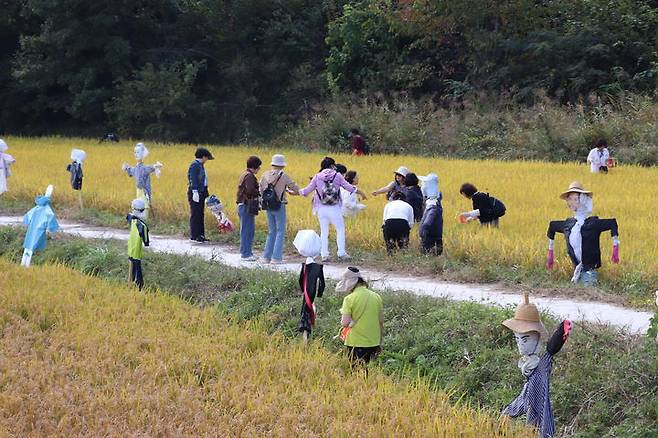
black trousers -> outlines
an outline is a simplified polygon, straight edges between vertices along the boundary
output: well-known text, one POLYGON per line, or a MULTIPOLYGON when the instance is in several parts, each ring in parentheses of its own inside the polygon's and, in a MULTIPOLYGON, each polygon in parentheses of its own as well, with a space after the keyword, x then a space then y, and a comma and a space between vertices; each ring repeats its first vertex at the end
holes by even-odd
POLYGON ((369 362, 377 357, 382 351, 381 346, 371 347, 353 347, 347 346, 347 352, 351 367, 353 371, 362 367, 365 369, 366 377, 368 374, 368 370, 367 366, 369 362))
POLYGON ((190 238, 195 240, 201 237, 205 237, 205 225, 204 221, 205 201, 208 194, 207 190, 203 191, 199 191, 199 202, 197 203, 193 201, 192 197, 193 195, 192 190, 188 190, 187 196, 190 207, 190 238))
POLYGON ((437 255, 441 255, 443 252, 443 243, 442 238, 423 238, 422 241, 422 248, 425 254, 437 255))
POLYGON ((408 247, 410 230, 409 223, 404 219, 387 219, 383 226, 383 234, 388 254, 392 252, 397 248, 403 249, 408 247))
POLYGON ((135 283, 138 287, 141 291, 144 285, 143 274, 141 264, 141 260, 135 259, 129 257, 130 264, 129 277, 129 281, 135 283))

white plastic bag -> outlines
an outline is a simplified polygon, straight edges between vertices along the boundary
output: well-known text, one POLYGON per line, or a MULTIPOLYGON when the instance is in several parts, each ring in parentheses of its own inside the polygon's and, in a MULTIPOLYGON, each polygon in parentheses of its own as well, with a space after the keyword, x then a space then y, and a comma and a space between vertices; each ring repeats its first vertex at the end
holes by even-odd
POLYGON ((293 242, 293 244, 298 251, 301 256, 308 257, 316 257, 320 254, 321 248, 321 240, 319 235, 313 230, 300 230, 297 234, 293 242))

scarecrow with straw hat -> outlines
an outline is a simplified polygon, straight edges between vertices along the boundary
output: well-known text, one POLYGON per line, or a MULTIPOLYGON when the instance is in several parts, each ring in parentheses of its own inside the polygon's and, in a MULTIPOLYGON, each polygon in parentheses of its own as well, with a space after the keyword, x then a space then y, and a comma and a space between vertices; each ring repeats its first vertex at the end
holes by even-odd
POLYGON ((551 438, 555 436, 555 427, 550 396, 550 377, 552 370, 553 358, 561 349, 568 338, 572 327, 571 321, 565 320, 561 322, 547 343, 546 352, 539 357, 541 342, 548 338, 548 333, 540 318, 538 308, 529 302, 528 294, 524 294, 524 302, 517 307, 514 317, 503 322, 502 325, 513 332, 515 336, 518 350, 521 355, 517 365, 526 379, 522 392, 511 404, 504 409, 503 414, 512 418, 526 415, 528 424, 537 428, 541 438, 551 438))
POLYGON ((554 263, 553 245, 556 232, 564 234, 566 240, 568 253, 574 265, 574 271, 571 282, 578 283, 590 286, 595 285, 597 281, 597 269, 601 267, 600 234, 610 230, 613 242, 613 247, 611 259, 613 263, 619 263, 619 248, 618 227, 616 219, 602 219, 596 216, 590 216, 593 210, 593 192, 585 190, 580 182, 572 182, 567 190, 561 194, 560 198, 566 201, 568 208, 574 212, 574 216, 562 221, 551 221, 548 230, 549 245, 547 259, 547 268, 552 270, 554 263))

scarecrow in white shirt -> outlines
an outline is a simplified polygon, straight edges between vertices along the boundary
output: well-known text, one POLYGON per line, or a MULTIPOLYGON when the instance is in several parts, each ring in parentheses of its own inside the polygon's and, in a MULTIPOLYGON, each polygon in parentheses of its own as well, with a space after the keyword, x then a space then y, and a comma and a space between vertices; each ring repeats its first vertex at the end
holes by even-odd
POLYGON ((597 284, 597 269, 601 267, 600 234, 610 230, 613 242, 612 263, 619 263, 619 248, 618 227, 616 219, 602 219, 596 216, 590 216, 593 210, 592 191, 586 191, 580 183, 574 181, 566 191, 561 194, 560 198, 566 201, 568 208, 574 212, 574 216, 563 221, 551 221, 548 229, 549 247, 547 259, 547 268, 552 270, 554 263, 554 256, 553 249, 555 234, 560 233, 565 235, 568 253, 574 265, 574 271, 571 282, 578 283, 590 286, 597 284))
POLYGON ((4 152, 8 150, 8 146, 4 140, 0 138, 0 195, 7 191, 8 191, 7 180, 11 175, 10 166, 15 163, 15 159, 10 155, 4 152))
POLYGON ((159 178, 163 164, 158 162, 152 165, 145 165, 144 160, 149 153, 149 151, 143 143, 137 143, 134 149, 135 157, 137 161, 136 165, 131 167, 127 163, 123 163, 122 168, 128 176, 134 178, 136 187, 136 199, 140 199, 144 201, 145 207, 145 212, 144 217, 148 219, 148 212, 150 211, 152 202, 152 190, 150 177, 153 172, 159 178))
POLYGON ((590 165, 592 173, 608 173, 608 162, 610 158, 609 152, 607 148, 607 141, 604 139, 599 139, 596 143, 596 147, 591 150, 588 155, 587 161, 590 165))

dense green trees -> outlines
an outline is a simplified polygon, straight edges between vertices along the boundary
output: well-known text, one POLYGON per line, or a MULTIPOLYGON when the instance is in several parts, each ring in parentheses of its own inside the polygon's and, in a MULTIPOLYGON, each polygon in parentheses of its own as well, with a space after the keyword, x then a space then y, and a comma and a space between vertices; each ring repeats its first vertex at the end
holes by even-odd
POLYGON ((658 79, 658 1, 652 0, 399 0, 117 0, 110 2, 90 2, 82 0, 0 0, 0 131, 33 134, 49 132, 95 134, 109 128, 130 136, 169 140, 253 141, 312 113, 325 98, 345 94, 365 95, 385 100, 401 94, 416 99, 430 99, 440 106, 456 101, 471 91, 502 93, 524 103, 531 103, 539 91, 564 103, 579 101, 595 93, 605 99, 621 91, 655 93, 658 79))

